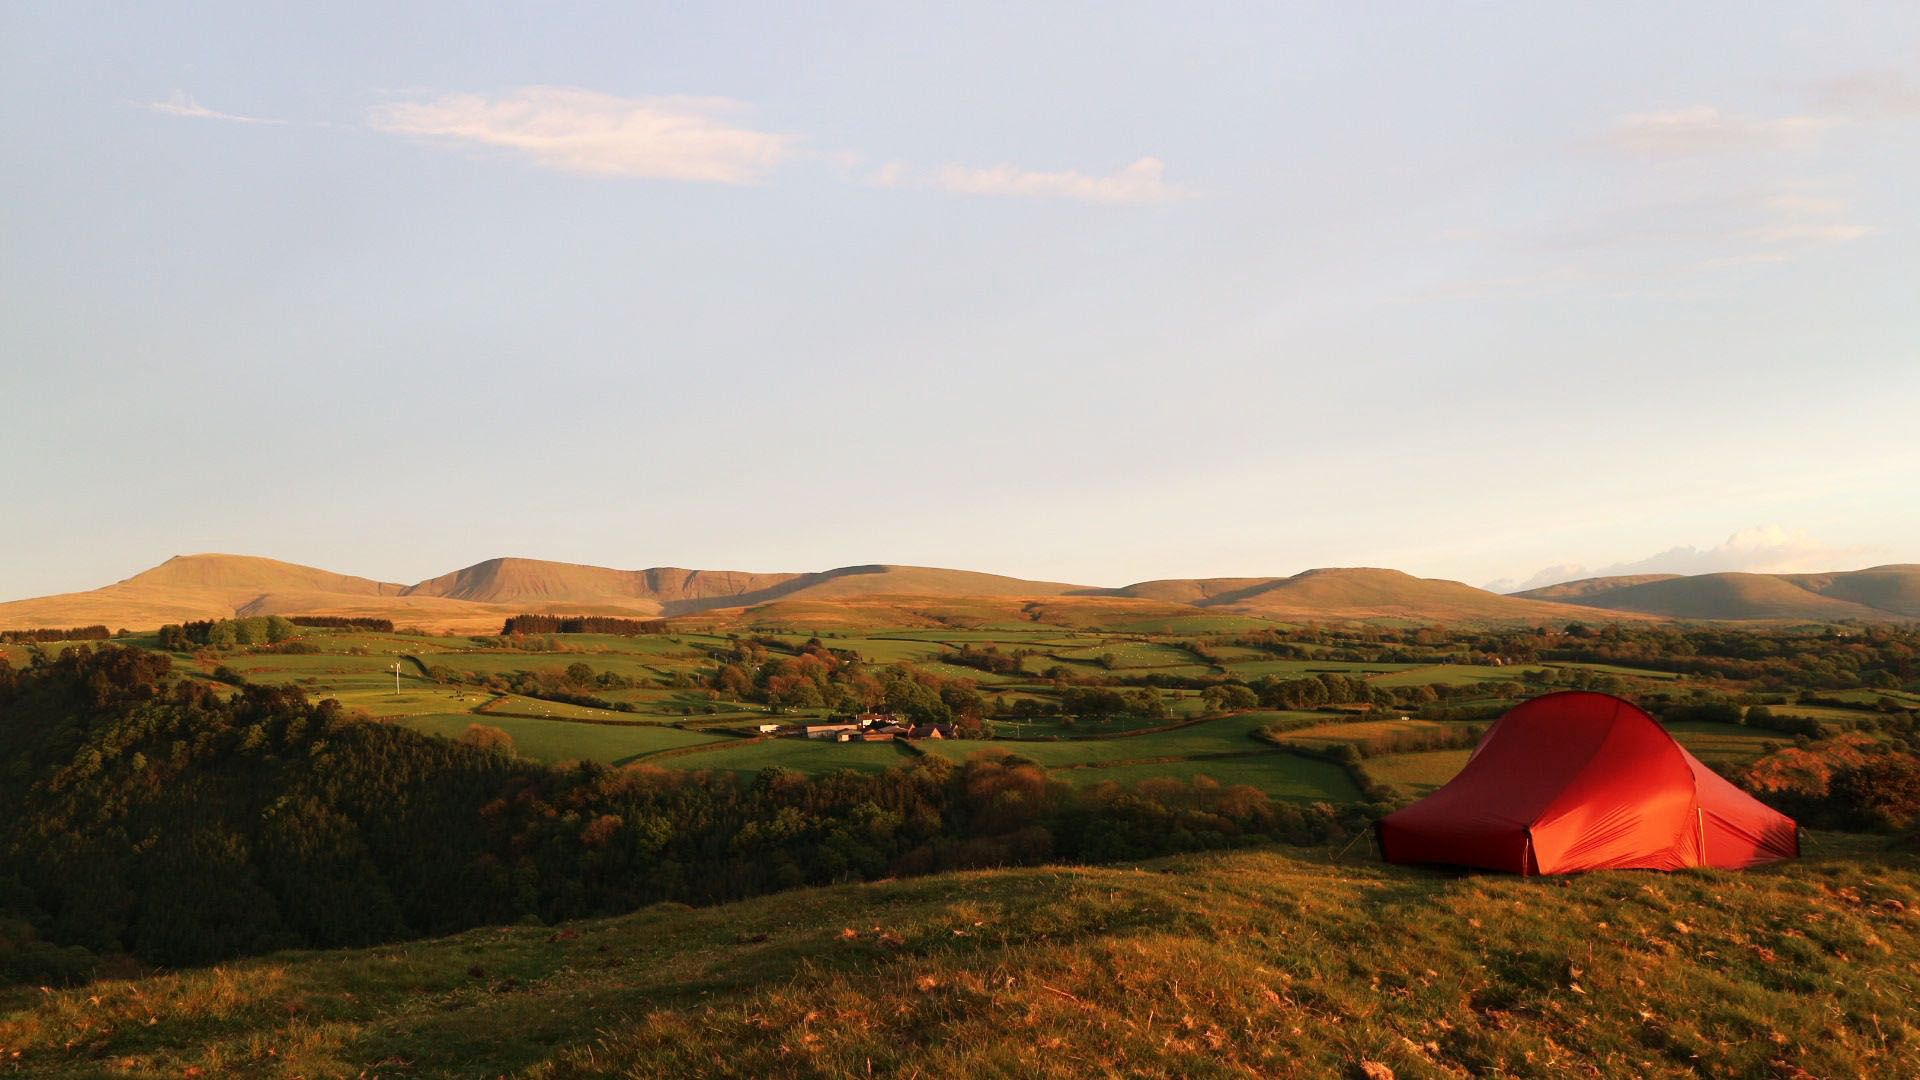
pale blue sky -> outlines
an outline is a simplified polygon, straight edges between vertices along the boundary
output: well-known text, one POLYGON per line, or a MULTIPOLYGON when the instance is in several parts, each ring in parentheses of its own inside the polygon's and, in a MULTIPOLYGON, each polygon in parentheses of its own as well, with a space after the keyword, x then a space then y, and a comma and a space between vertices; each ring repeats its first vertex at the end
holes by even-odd
POLYGON ((1681 545, 1687 567, 1831 568, 1920 559, 1920 6, 1873 3, 1218 5, 661 5, 364 5, 100 5, 65 1, 0 6, 0 436, 10 489, 0 543, 0 599, 100 585, 182 551, 241 551, 407 582, 503 553, 612 565, 794 570, 876 561, 945 565, 1091 583, 1373 564, 1481 583, 1558 566, 1614 568, 1681 545))

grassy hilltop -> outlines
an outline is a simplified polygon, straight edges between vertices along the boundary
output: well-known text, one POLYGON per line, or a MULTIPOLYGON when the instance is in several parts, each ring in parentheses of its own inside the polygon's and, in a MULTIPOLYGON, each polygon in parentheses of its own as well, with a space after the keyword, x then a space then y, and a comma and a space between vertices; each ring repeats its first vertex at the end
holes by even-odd
POLYGON ((105 981, 71 991, 12 990, 0 1028, 0 1058, 25 1075, 170 1076, 1081 1076, 1345 1076, 1507 1074, 1522 1076, 1890 1076, 1920 1073, 1912 990, 1920 971, 1920 859, 1859 839, 1819 838, 1802 862, 1743 873, 1603 873, 1568 879, 1456 876, 1307 853, 1255 852, 1182 857, 1111 868, 1036 867, 812 889, 699 910, 664 904, 624 917, 563 925, 484 929, 444 939, 360 950, 279 954, 211 969, 105 981))

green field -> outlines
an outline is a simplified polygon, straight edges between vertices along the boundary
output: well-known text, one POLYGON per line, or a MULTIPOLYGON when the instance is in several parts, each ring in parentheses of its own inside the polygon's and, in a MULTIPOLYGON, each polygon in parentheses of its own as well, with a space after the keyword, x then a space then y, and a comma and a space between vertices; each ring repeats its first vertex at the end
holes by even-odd
POLYGON ((1282 742, 1295 743, 1310 747, 1323 748, 1343 743, 1363 743, 1371 739, 1401 735, 1445 735, 1456 730, 1454 725, 1414 719, 1389 719, 1324 724, 1285 732, 1277 736, 1282 742))
POLYGON ((1108 739, 1063 739, 1055 741, 975 740, 958 739, 925 741, 918 744, 924 751, 960 762, 979 752, 1008 753, 1049 766, 1073 765, 1154 757, 1190 757, 1194 755, 1243 752, 1263 749, 1267 745, 1254 739, 1252 734, 1280 719, 1304 715, 1296 713, 1257 711, 1202 721, 1167 731, 1108 739))
POLYGON ((1525 671, 1538 669, 1514 665, 1497 667, 1493 666, 1442 664, 1443 665, 1410 666, 1370 680, 1374 684, 1385 687, 1425 685, 1429 684, 1462 685, 1485 681, 1519 681, 1525 671))
POLYGON ((1464 767, 1472 752, 1467 748, 1409 753, 1369 759, 1366 763, 1367 771, 1381 781, 1398 787, 1415 797, 1423 797, 1448 782, 1464 767))
POLYGON ((1267 751, 1243 756, 1083 768, 1053 769, 1050 775, 1080 788, 1107 781, 1130 785, 1149 780, 1168 780, 1189 782, 1202 776, 1223 786, 1249 785, 1273 797, 1295 801, 1343 803, 1358 801, 1360 794, 1345 770, 1338 765, 1285 752, 1267 751))
POLYGON ((1769 743, 1778 744, 1791 742, 1791 736, 1764 730, 1729 724, 1690 721, 1667 724, 1666 728, 1678 741, 1706 765, 1723 772, 1730 768, 1749 764, 1765 753, 1764 746, 1769 743))
POLYGON ((896 742, 860 743, 840 743, 829 740, 782 737, 758 742, 663 758, 647 764, 674 769, 756 773, 769 766, 779 766, 813 774, 849 769, 860 771, 878 771, 904 764, 911 760, 910 752, 896 742))
POLYGON ((1116 668, 1133 668, 1204 667, 1191 652, 1173 645, 1129 640, 1116 640, 1070 649, 1055 649, 1050 655, 1056 659, 1089 662, 1097 662, 1104 656, 1112 655, 1116 668))
POLYGON ((502 729, 513 739, 515 753, 544 762, 579 759, 617 765, 626 764, 643 755, 669 749, 729 741, 726 737, 653 725, 616 726, 513 717, 476 716, 464 713, 411 715, 395 721, 411 729, 457 739, 473 723, 502 729))
POLYGON ((1266 676, 1285 678, 1296 678, 1324 673, 1337 673, 1351 676, 1374 677, 1414 668, 1418 665, 1321 660, 1272 659, 1272 658, 1231 662, 1229 666, 1230 673, 1239 678, 1251 680, 1266 676))
POLYGON ((1601 663, 1569 662, 1552 662, 1545 665, 1552 668, 1585 670, 1628 677, 1658 680, 1674 680, 1680 678, 1676 673, 1633 668, 1601 663))

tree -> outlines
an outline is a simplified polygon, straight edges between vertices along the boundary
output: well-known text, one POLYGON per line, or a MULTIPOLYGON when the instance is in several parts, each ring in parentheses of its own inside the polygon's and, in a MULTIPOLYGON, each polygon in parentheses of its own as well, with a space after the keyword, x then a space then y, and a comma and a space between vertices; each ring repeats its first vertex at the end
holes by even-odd
POLYGON ((467 726, 460 739, 463 744, 507 756, 512 756, 514 752, 514 744, 510 734, 496 726, 473 723, 467 726))
POLYGON ((1250 688, 1235 684, 1218 684, 1208 687, 1201 693, 1202 701, 1213 711, 1229 711, 1256 707, 1259 703, 1259 698, 1250 688))

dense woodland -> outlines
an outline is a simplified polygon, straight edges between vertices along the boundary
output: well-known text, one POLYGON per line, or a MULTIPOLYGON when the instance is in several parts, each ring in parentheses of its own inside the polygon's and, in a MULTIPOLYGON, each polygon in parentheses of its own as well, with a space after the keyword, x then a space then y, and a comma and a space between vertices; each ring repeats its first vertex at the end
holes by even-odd
MULTIPOLYGON (((1251 788, 1165 782, 1071 790, 1015 758, 952 764, 934 757, 882 774, 835 773, 813 778, 773 768, 754 777, 584 765, 556 769, 514 759, 485 744, 437 738, 346 716, 334 702, 311 703, 294 687, 244 686, 227 701, 199 682, 172 679, 166 655, 109 645, 73 647, 19 671, 0 663, 0 851, 1 967, 13 978, 47 980, 84 975, 98 956, 125 952, 155 963, 186 964, 281 947, 361 944, 499 922, 560 919, 625 911, 654 901, 715 902, 797 885, 1046 860, 1108 860, 1267 841, 1318 843, 1362 825, 1365 810, 1282 804, 1251 788)), ((931 708, 933 691, 917 683, 900 691, 931 708)))

